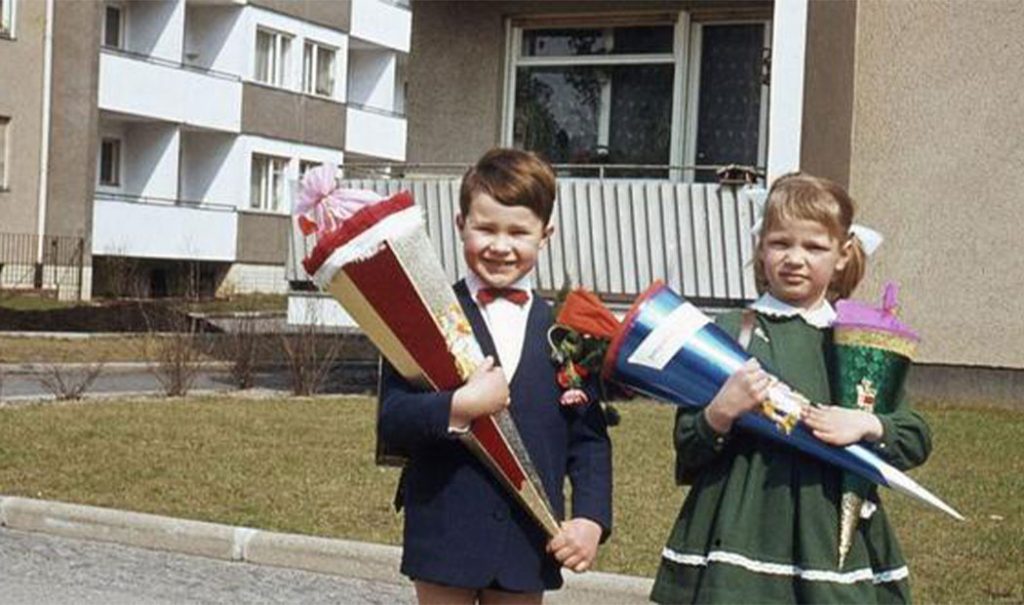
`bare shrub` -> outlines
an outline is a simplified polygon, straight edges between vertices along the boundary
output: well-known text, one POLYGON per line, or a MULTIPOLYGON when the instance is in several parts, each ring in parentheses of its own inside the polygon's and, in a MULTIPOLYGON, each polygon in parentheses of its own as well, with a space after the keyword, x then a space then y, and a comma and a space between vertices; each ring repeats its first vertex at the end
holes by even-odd
POLYGON ((125 255, 124 249, 115 249, 103 256, 103 270, 100 278, 99 290, 114 299, 135 298, 139 297, 142 288, 141 281, 141 270, 139 260, 125 255))
POLYGON ((150 371, 160 384, 165 394, 172 397, 186 395, 192 388, 200 372, 203 359, 209 348, 197 322, 186 313, 180 312, 169 317, 170 331, 162 333, 154 331, 151 327, 144 342, 147 359, 151 360, 150 371))
POLYGON ((260 361, 261 351, 258 327, 258 318, 253 312, 242 312, 236 318, 231 331, 222 337, 225 341, 226 353, 230 366, 230 374, 236 386, 240 389, 248 389, 255 385, 255 373, 260 361))
POLYGON ((309 306, 306 323, 298 326, 294 330, 281 334, 281 342, 289 373, 291 388, 294 395, 305 396, 317 393, 323 386, 340 353, 339 340, 326 333, 315 311, 309 306))
POLYGON ((79 400, 101 374, 106 361, 99 361, 93 363, 69 365, 57 363, 44 365, 44 374, 36 378, 37 382, 58 400, 79 400))

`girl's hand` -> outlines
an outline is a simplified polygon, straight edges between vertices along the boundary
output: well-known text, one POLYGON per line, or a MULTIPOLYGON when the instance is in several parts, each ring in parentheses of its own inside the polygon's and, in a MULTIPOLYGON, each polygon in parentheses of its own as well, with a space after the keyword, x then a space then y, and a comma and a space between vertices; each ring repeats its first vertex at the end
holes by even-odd
POLYGON ((464 385, 455 391, 452 398, 449 425, 454 428, 465 428, 477 417, 491 415, 510 406, 510 395, 508 383, 502 369, 495 366, 495 359, 489 355, 473 373, 464 385))
POLYGON ((733 422, 742 414, 755 409, 768 397, 768 390, 772 380, 769 374, 763 370, 757 360, 752 358, 745 363, 739 370, 730 376, 711 402, 705 409, 705 416, 712 428, 720 434, 728 433, 731 429, 733 422))
POLYGON ((884 430, 880 420, 873 414, 865 411, 834 406, 809 406, 804 409, 802 416, 803 421, 816 437, 829 444, 837 446, 844 446, 863 440, 874 442, 882 438, 884 430))
POLYGON ((559 563, 577 573, 582 573, 588 570, 595 560, 602 531, 600 525, 595 522, 585 518, 575 518, 561 523, 561 531, 547 544, 547 551, 553 554, 559 563))

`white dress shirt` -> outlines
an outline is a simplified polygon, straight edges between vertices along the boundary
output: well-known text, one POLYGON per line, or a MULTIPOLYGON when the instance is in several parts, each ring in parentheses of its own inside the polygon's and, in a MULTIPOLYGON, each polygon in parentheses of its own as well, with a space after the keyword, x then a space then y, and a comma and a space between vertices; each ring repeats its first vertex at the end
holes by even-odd
POLYGON ((477 305, 492 337, 501 365, 507 380, 510 384, 518 365, 521 357, 529 311, 533 301, 532 282, 529 274, 508 287, 524 290, 528 296, 526 304, 520 306, 503 298, 498 298, 486 305, 481 305, 477 299, 477 291, 488 286, 476 275, 470 271, 464 279, 473 300, 477 305))

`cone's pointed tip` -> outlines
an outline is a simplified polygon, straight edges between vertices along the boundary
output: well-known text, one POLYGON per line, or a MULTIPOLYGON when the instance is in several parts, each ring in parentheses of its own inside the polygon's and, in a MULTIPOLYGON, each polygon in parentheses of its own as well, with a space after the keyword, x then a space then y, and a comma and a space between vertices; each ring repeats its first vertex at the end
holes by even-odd
POLYGON ((912 479, 909 475, 897 470, 893 467, 883 468, 883 475, 889 487, 919 501, 933 506, 959 520, 965 520, 962 515, 942 500, 912 479))

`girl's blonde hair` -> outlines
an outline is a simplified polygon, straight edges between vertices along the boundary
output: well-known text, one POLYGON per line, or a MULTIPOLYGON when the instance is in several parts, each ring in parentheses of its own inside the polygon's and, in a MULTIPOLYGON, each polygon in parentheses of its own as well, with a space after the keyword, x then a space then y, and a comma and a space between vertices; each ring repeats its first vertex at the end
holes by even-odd
POLYGON ((754 261, 756 285, 760 293, 769 289, 760 253, 764 234, 778 228, 782 221, 795 220, 810 220, 823 225, 840 246, 851 241, 849 258, 844 268, 835 274, 826 294, 828 301, 849 297, 863 278, 866 262, 866 255, 860 241, 850 233, 856 206, 851 197, 842 187, 830 180, 798 172, 783 175, 775 180, 770 189, 765 203, 760 236, 754 261))

